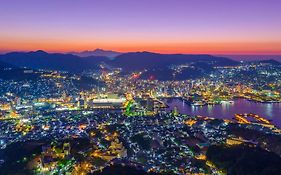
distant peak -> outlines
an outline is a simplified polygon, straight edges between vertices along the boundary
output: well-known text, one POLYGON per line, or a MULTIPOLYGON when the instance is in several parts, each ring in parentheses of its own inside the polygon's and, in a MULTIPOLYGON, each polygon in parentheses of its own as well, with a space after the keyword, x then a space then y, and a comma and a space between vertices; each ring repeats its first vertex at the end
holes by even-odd
POLYGON ((132 53, 143 54, 157 54, 157 53, 146 51, 140 51, 138 52, 134 52, 132 53))
MULTIPOLYGON (((33 52, 34 53, 42 54, 46 54, 48 53, 42 50, 38 50, 33 52)), ((31 51, 31 53, 32 53, 32 52, 31 51)))
POLYGON ((105 50, 98 48, 93 51, 105 51, 105 50))
POLYGON ((122 54, 122 53, 109 50, 105 50, 98 48, 94 49, 96 50, 87 50, 80 52, 74 52, 70 53, 81 57, 96 56, 104 56, 108 57, 113 58, 121 54, 122 54))

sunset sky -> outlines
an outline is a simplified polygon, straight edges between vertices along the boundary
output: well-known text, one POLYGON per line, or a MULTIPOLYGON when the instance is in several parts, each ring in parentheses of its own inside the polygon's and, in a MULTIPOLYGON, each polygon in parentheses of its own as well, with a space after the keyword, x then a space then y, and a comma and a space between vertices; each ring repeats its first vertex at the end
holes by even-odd
POLYGON ((17 51, 27 51, 40 49, 51 52, 61 52, 91 50, 98 48, 121 51, 151 51, 165 53, 199 53, 222 54, 281 54, 281 0, 78 0, 74 1, 68 0, 0 0, 0 52, 17 51))

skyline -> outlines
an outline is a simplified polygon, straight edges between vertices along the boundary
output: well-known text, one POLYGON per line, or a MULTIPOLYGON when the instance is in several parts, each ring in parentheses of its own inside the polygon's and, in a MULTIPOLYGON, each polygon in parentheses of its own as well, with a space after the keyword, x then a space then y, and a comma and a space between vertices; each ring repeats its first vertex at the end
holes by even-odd
POLYGON ((163 53, 197 53, 220 54, 233 54, 276 55, 281 54, 281 13, 279 9, 281 2, 277 0, 263 1, 249 1, 245 2, 241 0, 233 2, 229 2, 221 0, 215 2, 207 1, 185 1, 181 0, 175 1, 170 0, 164 1, 154 0, 153 2, 146 0, 140 2, 133 0, 125 0, 117 1, 109 0, 101 2, 85 0, 70 3, 66 0, 58 1, 39 2, 34 0, 23 1, 9 1, 5 0, 1 1, 0 14, 1 25, 0 38, 0 52, 18 51, 43 50, 50 52, 62 52, 92 50, 96 48, 102 48, 106 50, 114 50, 123 52, 138 51, 147 51, 163 53))

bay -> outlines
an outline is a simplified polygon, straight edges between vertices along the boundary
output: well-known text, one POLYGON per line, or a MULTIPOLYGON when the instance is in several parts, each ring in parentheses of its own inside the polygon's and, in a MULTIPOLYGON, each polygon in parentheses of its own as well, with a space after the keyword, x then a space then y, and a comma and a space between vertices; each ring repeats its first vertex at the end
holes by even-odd
POLYGON ((195 106, 191 106, 188 104, 183 100, 179 98, 171 98, 169 99, 163 99, 163 100, 169 107, 165 110, 169 111, 174 110, 175 106, 177 108, 178 112, 194 116, 197 115, 210 117, 222 119, 228 119, 232 120, 233 119, 235 114, 246 113, 253 113, 258 115, 269 120, 275 125, 280 128, 281 128, 281 103, 258 103, 244 99, 235 99, 233 103, 224 103, 217 105, 195 106))

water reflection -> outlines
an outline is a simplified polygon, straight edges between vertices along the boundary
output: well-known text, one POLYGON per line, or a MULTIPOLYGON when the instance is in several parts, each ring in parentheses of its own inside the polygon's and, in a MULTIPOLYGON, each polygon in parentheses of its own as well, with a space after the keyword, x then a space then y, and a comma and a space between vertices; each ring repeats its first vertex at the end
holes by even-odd
POLYGON ((207 107, 208 115, 213 115, 213 111, 212 113, 213 109, 212 111, 213 107, 212 105, 209 105, 207 106, 208 108, 207 107))
POLYGON ((272 116, 273 109, 273 105, 271 104, 267 104, 265 105, 266 107, 265 106, 266 111, 265 111, 267 116, 270 116, 268 117, 272 116))
POLYGON ((281 127, 281 104, 279 103, 272 104, 266 103, 257 103, 253 102, 243 99, 238 99, 233 102, 235 103, 224 103, 220 105, 216 105, 212 106, 210 105, 201 107, 197 106, 190 106, 180 99, 170 99, 168 100, 164 100, 169 106, 168 111, 173 110, 175 106, 176 107, 177 107, 179 112, 181 113, 193 115, 199 115, 212 117, 217 118, 221 118, 232 119, 236 113, 254 113, 259 115, 265 118, 272 120, 272 124, 273 123, 278 126, 281 127))

